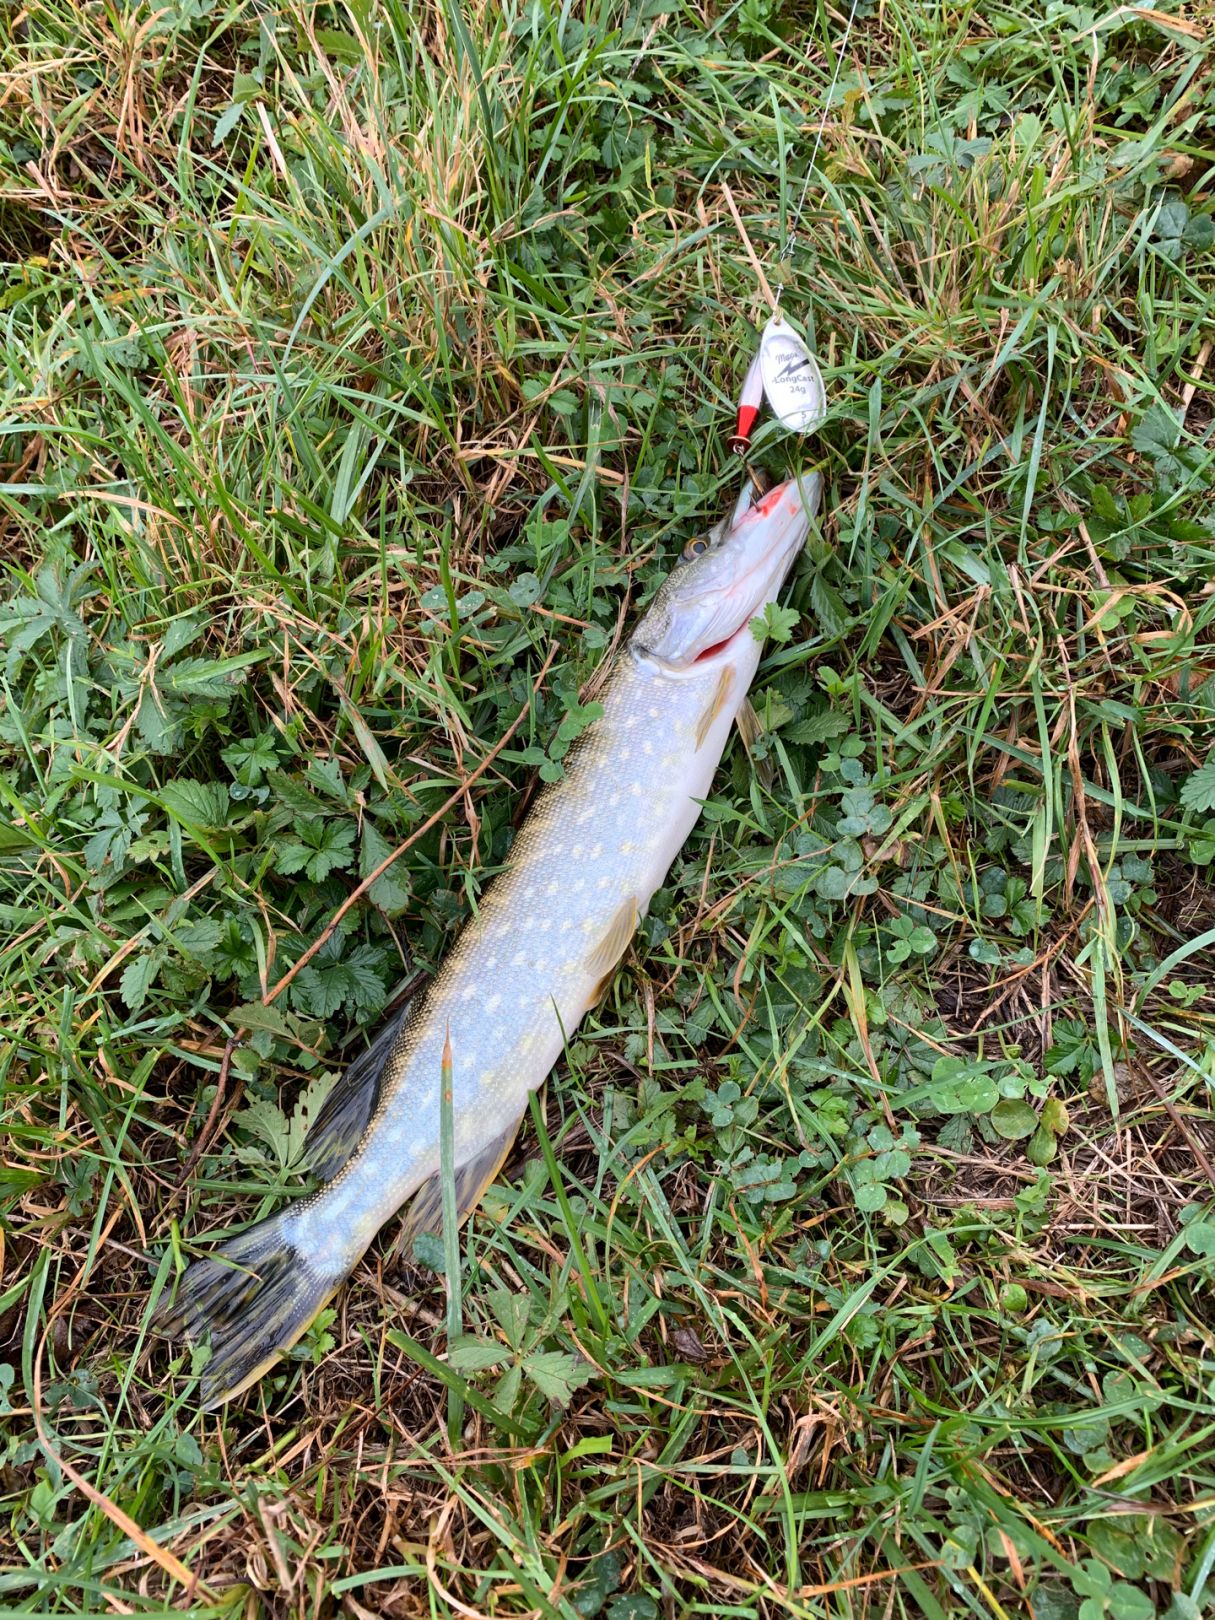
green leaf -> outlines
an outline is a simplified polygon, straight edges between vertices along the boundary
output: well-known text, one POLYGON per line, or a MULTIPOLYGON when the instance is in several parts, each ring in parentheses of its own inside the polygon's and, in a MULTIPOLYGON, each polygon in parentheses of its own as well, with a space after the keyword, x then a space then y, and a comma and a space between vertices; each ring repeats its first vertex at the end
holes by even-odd
POLYGON ((811 608, 825 636, 829 639, 837 639, 843 636, 848 627, 850 616, 839 592, 827 582, 821 572, 816 572, 812 577, 809 591, 811 608))
POLYGON ((970 1113, 981 1114, 989 1112, 999 1100, 999 1091, 995 1081, 989 1074, 971 1069, 965 1059, 947 1056, 937 1059, 932 1072, 932 1080, 927 1092, 931 1103, 939 1112, 950 1114, 970 1113))
POLYGON ((163 660, 172 660, 202 635, 205 628, 205 621, 197 615, 186 614, 169 621, 163 639, 163 660))
POLYGON ((618 1549, 610 1549, 592 1561, 586 1582, 572 1599, 572 1608, 586 1620, 591 1620, 597 1615, 609 1596, 618 1589, 624 1564, 623 1556, 618 1549))
POLYGON ((1044 1065, 1049 1074, 1062 1076, 1076 1071, 1085 1082, 1093 1076, 1097 1060, 1097 1049, 1089 1029, 1077 1020, 1061 1018, 1054 1023, 1054 1043, 1045 1053, 1044 1065))
POLYGON ((1062 1101, 1056 1098, 1048 1098, 1043 1106, 1041 1116, 1041 1125, 1047 1130, 1057 1135, 1065 1134, 1069 1130, 1070 1120, 1068 1110, 1062 1101))
POLYGON ((252 737, 241 740, 222 750, 221 757, 234 776, 244 786, 255 786, 261 783, 265 775, 276 768, 278 757, 274 734, 267 732, 261 732, 252 737))
POLYGON ((1215 1224, 1203 1221, 1196 1221, 1185 1226, 1184 1231, 1186 1245, 1194 1255, 1204 1256, 1215 1254, 1215 1224))
POLYGON ((276 1035, 286 1036, 291 1033, 289 1022, 283 1010, 278 1004, 265 1005, 259 1001, 236 1005, 226 1017, 234 1029, 242 1027, 252 1030, 264 1030, 276 1035))
POLYGON ((1201 813, 1215 809, 1215 753, 1206 760, 1202 766, 1187 777, 1180 790, 1180 802, 1188 808, 1201 813))
POLYGON ((357 947, 346 956, 341 964, 347 974, 348 984, 344 999, 353 1010, 363 1013, 377 1011, 385 1004, 386 990, 382 972, 384 953, 379 947, 367 943, 357 947))
POLYGON ((755 639, 760 642, 770 639, 779 644, 788 643, 800 618, 798 611, 776 602, 766 604, 763 614, 751 619, 750 628, 755 639))
POLYGON ((1001 1137, 1009 1141, 1021 1140, 1031 1135, 1038 1127, 1038 1116, 1028 1104, 1017 1099, 1005 1098, 999 1101, 991 1111, 990 1118, 992 1126, 1001 1137))
POLYGON ((884 1206, 889 1195, 888 1188, 879 1182, 869 1182, 856 1187, 855 1198, 856 1207, 863 1212, 876 1212, 884 1206))
POLYGON ((339 962, 320 965, 315 961, 299 971, 292 987, 293 1001, 317 1018, 329 1019, 338 1009, 353 989, 352 979, 344 963, 339 962))
POLYGON ((823 899, 837 901, 846 899, 852 887, 852 880, 849 874, 840 866, 832 864, 821 870, 817 875, 815 885, 818 893, 823 899))
POLYGON ((652 1598, 644 1594, 624 1594, 613 1598, 606 1611, 607 1620, 656 1620, 659 1613, 658 1606, 652 1598))
POLYGON ((1112 1578, 1106 1566, 1096 1559, 1088 1558, 1073 1570, 1071 1578, 1073 1589, 1082 1596, 1103 1597, 1110 1587, 1112 1578))
POLYGON ((243 1144, 237 1148, 237 1157, 244 1163, 256 1164, 265 1162, 267 1157, 280 1168, 287 1168, 291 1162, 291 1127, 281 1108, 270 1099, 254 1099, 238 1111, 233 1122, 254 1137, 261 1147, 243 1144))
POLYGON ((521 1348, 526 1333, 530 1310, 530 1301, 526 1294, 514 1292, 508 1289, 494 1289, 487 1296, 487 1303, 501 1327, 509 1345, 516 1350, 521 1348))
POLYGON ((820 700, 809 713, 805 713, 793 724, 781 728, 781 735, 793 744, 801 746, 821 744, 847 733, 851 726, 851 718, 846 714, 832 709, 825 700, 820 700))
POLYGON ((1030 1137, 1026 1147, 1026 1155, 1031 1163, 1040 1168, 1049 1164, 1058 1154, 1058 1141, 1054 1133, 1044 1126, 1040 1126, 1030 1137))
POLYGON ((447 1351, 447 1362, 462 1372, 476 1372, 489 1370, 500 1365, 508 1353, 502 1346, 470 1336, 465 1336, 454 1341, 447 1351))
POLYGON ((213 147, 221 145, 234 130, 244 114, 245 106, 244 102, 234 102, 228 106, 216 121, 211 142, 213 147))
POLYGON ((1107 1597, 1109 1612, 1114 1620, 1155 1620, 1156 1612, 1153 1602, 1142 1590, 1125 1582, 1117 1582, 1111 1588, 1107 1597))
POLYGON ((493 1401, 496 1408, 504 1414, 510 1414, 518 1403, 523 1374, 521 1365, 517 1362, 509 1366, 496 1386, 493 1393, 493 1401))
POLYGON ((1153 403, 1133 429, 1130 436, 1132 445, 1135 449, 1150 456, 1171 452, 1179 442, 1181 432, 1178 420, 1172 411, 1161 403, 1153 403))
POLYGON ((1179 420, 1170 409, 1160 403, 1153 403, 1131 433, 1130 438, 1133 447, 1152 461, 1160 481, 1166 485, 1174 484, 1185 471, 1183 452, 1179 450, 1181 431, 1179 420))
POLYGON ((349 822, 337 822, 316 816, 301 817, 296 824, 296 839, 288 840, 276 854, 276 868, 286 876, 303 871, 314 882, 322 881, 331 871, 345 869, 351 864, 355 830, 349 822))
POLYGON ((1163 1620, 1202 1620, 1202 1613, 1196 1600, 1187 1594, 1180 1592, 1173 1592, 1170 1607, 1165 1612, 1163 1620))
POLYGON ((214 831, 225 826, 229 819, 230 799, 227 787, 221 783, 203 782, 183 778, 170 781, 161 788, 160 795, 166 806, 186 825, 214 831))
POLYGON ((938 1142, 941 1147, 956 1153, 968 1153, 973 1146, 974 1132, 963 1111, 949 1117, 938 1133, 938 1142))
MULTIPOLYGON (((395 916, 407 908, 411 898, 407 869, 402 861, 396 861, 370 887, 368 894, 373 904, 388 915, 395 916)), ((363 880, 380 865, 392 852, 392 847, 370 819, 365 817, 362 826, 359 868, 359 875, 363 880)))
POLYGON ((223 926, 218 919, 211 917, 195 917, 184 922, 173 931, 173 944, 184 953, 206 961, 219 945, 223 932, 223 926))
POLYGON ((523 1364, 529 1378, 548 1399, 559 1404, 567 1404, 576 1389, 590 1381, 595 1371, 582 1357, 568 1352, 550 1351, 529 1355, 523 1364))
POLYGON ((229 695, 246 680, 249 668, 269 658, 269 650, 262 649, 221 659, 191 658, 181 659, 158 672, 158 681, 162 688, 183 696, 216 697, 229 695))
POLYGON ((302 1157, 306 1139, 311 1128, 319 1114, 327 1097, 338 1079, 338 1071, 323 1071, 309 1080, 300 1093, 291 1116, 288 1132, 285 1163, 289 1166, 297 1164, 302 1157))
POLYGON ((153 683, 149 682, 141 692, 134 723, 148 752, 156 754, 167 754, 175 747, 181 728, 153 683))
POLYGON ((1091 494, 1092 509, 1099 519, 1113 527, 1120 527, 1126 522, 1126 516, 1116 494, 1108 485, 1098 484, 1093 487, 1091 494))
POLYGON ((122 998, 132 1012, 138 1011, 145 1001, 151 984, 163 960, 163 949, 157 948, 133 957, 126 965, 120 977, 119 987, 122 998))

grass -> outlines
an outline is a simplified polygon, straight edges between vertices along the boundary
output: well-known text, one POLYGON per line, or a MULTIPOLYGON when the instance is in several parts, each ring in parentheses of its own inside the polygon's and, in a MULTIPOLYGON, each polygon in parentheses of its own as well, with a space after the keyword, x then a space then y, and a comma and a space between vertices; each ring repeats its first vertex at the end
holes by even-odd
POLYGON ((827 4, 516 0, 87 8, 7 4, 0 54, 0 543, 3 547, 0 1166, 0 1601, 8 1613, 258 1615, 967 1616, 1194 1620, 1215 1602, 1215 1344, 1211 1314, 1215 1048, 1215 527, 1212 523, 1213 31, 1200 9, 861 2, 829 106, 847 13, 827 4), (598 667, 681 543, 732 500, 731 401, 765 309, 725 186, 753 248, 823 361, 832 413, 811 445, 764 426, 759 465, 823 464, 824 520, 793 583, 794 633, 770 645, 755 690, 774 787, 733 747, 708 807, 605 1002, 574 1040, 452 1266, 426 1246, 400 1254, 390 1227, 296 1354, 223 1415, 199 1415, 189 1356, 148 1336, 152 1304, 190 1254, 304 1186, 291 1166, 326 1079, 440 956, 508 844, 538 776, 557 776, 598 667), (296 973, 359 880, 413 840, 296 973), (790 221, 821 120, 820 164, 792 245, 790 221), (461 1278, 451 1335, 443 1276, 461 1278))

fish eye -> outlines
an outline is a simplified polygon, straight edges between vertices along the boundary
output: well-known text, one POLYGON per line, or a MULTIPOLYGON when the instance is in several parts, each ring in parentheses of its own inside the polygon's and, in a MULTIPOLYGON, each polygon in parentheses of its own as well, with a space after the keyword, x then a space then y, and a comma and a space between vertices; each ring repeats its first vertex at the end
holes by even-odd
POLYGON ((702 536, 689 541, 682 550, 681 560, 687 562, 703 554, 708 549, 708 540, 702 536))

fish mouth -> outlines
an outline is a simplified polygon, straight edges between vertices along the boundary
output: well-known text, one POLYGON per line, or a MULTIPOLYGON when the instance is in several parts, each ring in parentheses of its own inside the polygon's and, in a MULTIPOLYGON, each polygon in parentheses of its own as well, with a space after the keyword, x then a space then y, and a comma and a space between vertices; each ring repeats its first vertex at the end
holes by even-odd
POLYGON ((738 546, 744 562, 738 578, 721 594, 720 603, 707 617, 714 639, 695 653, 690 662, 692 668, 736 652, 739 639, 749 635, 751 623, 777 595, 796 556, 804 544, 821 486, 816 475, 802 486, 793 478, 775 487, 742 515, 724 546, 738 546), (720 633, 723 626, 732 626, 724 636, 720 633))

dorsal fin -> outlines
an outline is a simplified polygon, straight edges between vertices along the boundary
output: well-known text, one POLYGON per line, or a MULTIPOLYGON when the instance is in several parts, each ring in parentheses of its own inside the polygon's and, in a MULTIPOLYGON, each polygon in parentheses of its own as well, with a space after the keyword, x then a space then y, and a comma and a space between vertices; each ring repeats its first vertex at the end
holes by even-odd
POLYGON ((302 1156, 302 1163, 323 1181, 331 1180, 350 1157, 365 1131, 377 1105, 382 1077, 402 1033, 405 1019, 412 1005, 412 999, 380 1032, 366 1050, 353 1059, 329 1092, 305 1139, 302 1156))
MULTIPOLYGON (((456 1215, 461 1223, 470 1215, 497 1174, 517 1134, 522 1118, 522 1113, 504 1131, 475 1156, 455 1170, 456 1215)), ((400 1241, 407 1254, 413 1238, 423 1232, 442 1233, 442 1193, 440 1176, 436 1173, 419 1188, 403 1218, 400 1241)))

